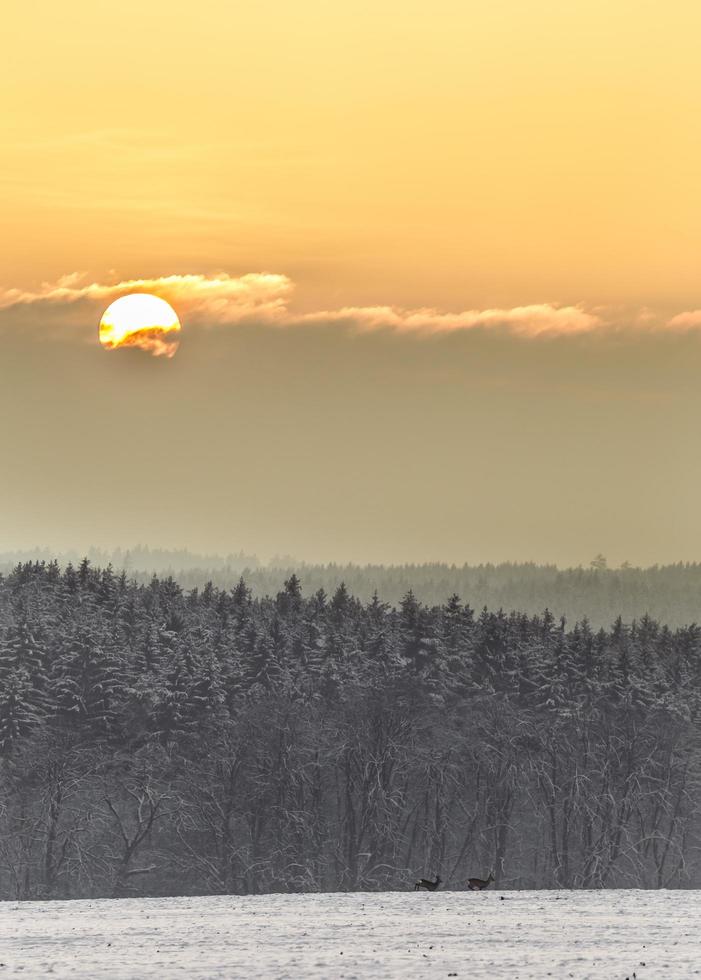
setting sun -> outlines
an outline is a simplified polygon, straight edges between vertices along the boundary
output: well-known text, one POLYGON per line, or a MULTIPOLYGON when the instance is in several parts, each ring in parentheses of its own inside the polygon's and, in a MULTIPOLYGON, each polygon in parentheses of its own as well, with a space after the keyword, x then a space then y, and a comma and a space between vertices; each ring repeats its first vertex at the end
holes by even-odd
POLYGON ((174 309, 164 300, 151 294, 135 293, 120 297, 109 306, 103 315, 99 327, 99 341, 106 350, 128 347, 136 347, 155 356, 173 357, 177 350, 179 343, 180 323, 174 309))

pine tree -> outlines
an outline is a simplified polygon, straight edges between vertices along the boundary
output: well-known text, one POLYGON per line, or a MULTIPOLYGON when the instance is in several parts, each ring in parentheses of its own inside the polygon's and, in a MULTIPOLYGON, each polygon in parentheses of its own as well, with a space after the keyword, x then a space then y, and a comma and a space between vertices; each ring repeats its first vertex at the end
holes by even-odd
POLYGON ((45 643, 37 627, 22 619, 19 623, 10 625, 0 637, 0 690, 3 701, 3 737, 8 745, 40 723, 46 715, 48 688, 46 669, 47 654, 45 643))
POLYGON ((0 755, 7 756, 11 754, 16 743, 23 737, 28 735, 43 723, 44 715, 37 708, 31 681, 26 670, 21 667, 12 667, 0 673, 0 755))
POLYGON ((71 635, 67 637, 53 666, 51 680, 53 708, 58 721, 69 727, 80 728, 94 735, 107 735, 115 727, 117 709, 116 700, 118 691, 125 686, 116 660, 112 655, 100 635, 86 626, 81 626, 71 635))
POLYGON ((294 574, 284 582, 284 590, 278 593, 276 597, 276 608, 279 614, 284 617, 295 615, 299 613, 302 605, 302 596, 301 583, 297 576, 294 574))

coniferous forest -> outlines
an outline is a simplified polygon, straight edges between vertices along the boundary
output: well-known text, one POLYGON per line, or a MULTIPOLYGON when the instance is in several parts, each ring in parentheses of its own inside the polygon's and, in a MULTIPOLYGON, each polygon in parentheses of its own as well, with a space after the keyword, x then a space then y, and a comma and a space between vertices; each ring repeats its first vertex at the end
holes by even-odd
POLYGON ((416 877, 440 875, 447 888, 463 888, 468 876, 493 874, 502 888, 701 887, 701 743, 697 732, 701 699, 701 629, 693 623, 671 629, 647 616, 595 629, 584 619, 569 624, 545 610, 538 615, 470 607, 470 595, 427 606, 408 592, 395 607, 377 597, 358 599, 341 584, 331 593, 306 591, 295 574, 272 596, 254 597, 243 578, 233 589, 211 585, 187 590, 170 577, 142 583, 87 562, 62 568, 55 562, 24 563, 0 580, 0 899, 411 888, 416 877))
MULTIPOLYGON (((453 594, 468 598, 475 609, 515 609, 535 615, 547 608, 558 618, 564 615, 570 623, 587 618, 594 628, 610 626, 619 615, 628 622, 647 614, 670 626, 683 626, 701 619, 701 563, 680 562, 641 568, 627 563, 613 568, 600 553, 585 566, 561 568, 554 565, 519 562, 453 565, 440 562, 413 564, 378 565, 300 563, 289 557, 278 557, 262 565, 255 556, 241 552, 224 556, 192 553, 184 549, 168 550, 139 547, 109 551, 91 547, 87 556, 94 566, 112 565, 118 575, 122 570, 138 582, 148 583, 152 576, 175 578, 183 589, 203 588, 208 582, 226 590, 242 576, 254 597, 272 595, 283 589, 285 581, 295 574, 302 579, 306 594, 322 589, 331 594, 342 584, 356 597, 368 602, 376 591, 383 601, 397 607, 409 590, 423 603, 436 606, 453 594)), ((29 551, 0 553, 0 574, 7 575, 20 563, 48 561, 57 556, 42 548, 29 551)), ((84 556, 68 551, 58 556, 60 565, 78 565, 84 556)))

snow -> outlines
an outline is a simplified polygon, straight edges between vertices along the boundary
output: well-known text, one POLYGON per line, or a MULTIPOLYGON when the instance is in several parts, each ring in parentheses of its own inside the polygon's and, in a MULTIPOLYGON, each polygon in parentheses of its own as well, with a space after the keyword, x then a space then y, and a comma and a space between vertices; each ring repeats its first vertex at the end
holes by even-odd
POLYGON ((492 980, 541 980, 545 977, 614 980, 672 977, 676 980, 701 976, 701 947, 697 925, 701 918, 701 892, 692 891, 626 891, 567 891, 353 893, 53 902, 0 903, 0 980, 10 977, 155 978, 179 977, 206 978, 387 978, 488 977, 492 980))

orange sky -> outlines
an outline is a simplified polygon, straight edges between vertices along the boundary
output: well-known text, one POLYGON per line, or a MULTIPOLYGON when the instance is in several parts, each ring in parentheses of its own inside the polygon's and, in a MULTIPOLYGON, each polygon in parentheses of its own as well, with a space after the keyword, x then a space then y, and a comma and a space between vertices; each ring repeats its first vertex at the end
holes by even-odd
POLYGON ((699 124, 701 5, 691 2, 517 0, 331 4, 317 0, 252 4, 74 1, 67 5, 10 1, 3 9, 6 50, 0 63, 0 213, 0 331, 6 343, 0 374, 7 399, 31 392, 65 403, 70 389, 136 429, 145 370, 161 411, 185 427, 169 452, 196 458, 204 476, 187 491, 202 508, 227 485, 243 517, 221 534, 223 498, 207 520, 182 527, 164 493, 165 472, 151 469, 143 436, 134 436, 133 478, 174 512, 143 519, 143 509, 124 510, 128 443, 101 444, 101 473, 90 476, 110 518, 85 506, 70 519, 75 496, 55 499, 38 523, 40 446, 69 485, 84 464, 74 416, 60 458, 44 439, 36 409, 27 409, 26 432, 7 431, 23 475, 4 504, 17 544, 153 544, 297 553, 302 557, 586 560, 593 548, 633 561, 699 557, 701 532, 695 501, 701 467, 689 442, 701 405, 694 383, 701 322, 701 128, 699 124), (92 347, 97 321, 121 282, 145 279, 174 303, 183 323, 183 343, 168 375, 128 358, 117 363, 92 347), (266 454, 279 434, 265 414, 278 412, 308 440, 298 460, 281 447, 295 508, 272 492, 277 470, 266 454), (227 442, 228 461, 178 414, 188 398, 202 418, 210 400, 224 429, 246 432, 227 442), (411 444, 392 446, 392 435, 412 424, 430 445, 432 474, 411 471, 411 444), (212 392, 204 366, 208 350, 237 379, 237 393, 212 392), (334 431, 350 442, 353 464, 346 473, 341 449, 332 449, 338 481, 322 475, 334 431), (516 481, 526 511, 505 522, 506 488, 516 481), (321 481, 343 516, 333 521, 315 499, 321 481), (335 399, 354 364, 353 409, 335 399), (56 283, 76 272, 76 295, 55 297, 56 283), (214 279, 224 306, 203 301, 202 290, 214 279), (316 390, 324 423, 317 424, 305 399, 316 390), (42 337, 56 347, 46 376, 42 337), (377 436, 377 418, 392 418, 396 427, 377 436), (375 500, 374 518, 357 500, 365 493, 375 500), (654 475, 641 462, 655 445, 654 475), (176 276, 176 298, 159 281, 176 276), (237 373, 246 362, 259 387, 237 373), (453 522, 447 532, 435 508, 453 522))
POLYGON ((162 0, 113 4, 97 0, 30 4, 10 0, 3 13, 8 46, 1 63, 3 282, 24 285, 82 268, 97 276, 114 267, 124 276, 210 270, 284 272, 302 284, 298 301, 310 307, 377 302, 457 308, 550 301, 697 304, 701 139, 698 120, 700 5, 686 2, 507 0, 486 4, 453 0, 334 4, 318 0, 240 4, 207 1, 175 8, 162 0))

